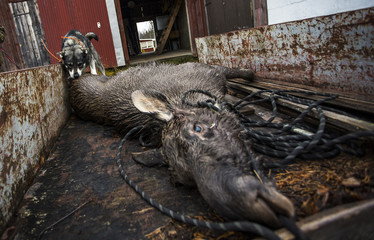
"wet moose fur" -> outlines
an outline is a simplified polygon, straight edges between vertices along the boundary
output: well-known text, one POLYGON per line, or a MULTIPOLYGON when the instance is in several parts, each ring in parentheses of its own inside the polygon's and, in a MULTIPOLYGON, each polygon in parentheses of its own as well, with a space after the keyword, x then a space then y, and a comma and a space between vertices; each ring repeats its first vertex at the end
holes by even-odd
MULTIPOLYGON (((175 181, 188 185, 196 185, 199 191, 206 201, 219 213, 228 220, 253 220, 274 227, 280 226, 276 214, 282 214, 288 216, 293 216, 294 210, 292 203, 275 189, 269 182, 262 184, 252 172, 248 162, 248 157, 239 133, 243 130, 236 115, 226 110, 216 111, 206 108, 193 107, 182 103, 181 95, 192 89, 199 89, 207 91, 218 97, 218 103, 222 101, 226 92, 226 78, 233 78, 237 77, 249 79, 253 79, 253 73, 248 70, 237 70, 216 66, 212 66, 196 63, 188 63, 180 65, 153 64, 131 68, 112 77, 87 75, 73 81, 70 87, 70 99, 72 106, 78 115, 85 119, 114 126, 123 133, 138 125, 144 125, 143 132, 149 138, 158 140, 161 144, 161 152, 164 158, 164 162, 170 166, 172 176, 175 181)), ((209 99, 206 95, 194 93, 187 95, 187 101, 194 104, 200 101, 205 101, 209 99)))

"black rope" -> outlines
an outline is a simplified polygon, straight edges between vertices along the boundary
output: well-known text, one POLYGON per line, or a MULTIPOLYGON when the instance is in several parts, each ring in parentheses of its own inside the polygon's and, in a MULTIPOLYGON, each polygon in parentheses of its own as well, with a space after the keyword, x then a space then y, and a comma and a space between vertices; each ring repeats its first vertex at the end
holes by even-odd
MULTIPOLYGON (((367 131, 352 133, 342 136, 334 138, 329 134, 325 133, 326 121, 321 104, 338 97, 337 95, 293 90, 262 90, 257 92, 253 92, 233 105, 226 102, 220 103, 222 109, 217 107, 217 97, 207 91, 201 90, 191 90, 186 92, 182 96, 182 103, 194 107, 203 107, 212 109, 219 112, 225 109, 234 113, 240 118, 246 133, 246 137, 252 140, 252 148, 257 151, 263 154, 284 159, 278 162, 272 162, 255 161, 247 144, 244 144, 252 170, 258 174, 260 179, 267 179, 260 170, 259 162, 261 162, 267 168, 284 166, 295 158, 318 159, 334 157, 343 151, 360 156, 364 152, 356 146, 354 142, 349 141, 362 137, 369 137, 374 136, 374 131, 367 131), (277 114, 277 107, 276 100, 279 98, 301 104, 308 105, 306 109, 290 123, 283 124, 277 123, 272 123, 277 114), (253 121, 238 111, 245 106, 266 101, 270 101, 272 108, 272 116, 266 121, 253 121), (319 124, 317 129, 314 133, 307 126, 301 126, 301 123, 305 116, 310 113, 315 108, 319 117, 319 124), (186 100, 188 94, 193 94, 195 93, 203 94, 211 98, 203 102, 191 103, 186 100), (324 97, 318 100, 305 99, 288 94, 290 93, 303 94, 324 97), (250 101, 247 100, 264 93, 271 93, 268 98, 250 101), (271 129, 275 129, 275 131, 269 131, 255 130, 256 127, 271 129), (348 142, 350 149, 342 147, 340 144, 348 142)), ((214 230, 251 232, 268 239, 280 239, 277 235, 268 228, 257 223, 246 221, 241 221, 220 223, 201 221, 175 212, 163 206, 151 198, 130 179, 123 169, 120 156, 124 142, 134 133, 144 126, 138 126, 129 131, 121 141, 118 148, 117 161, 120 173, 126 182, 151 205, 159 210, 163 213, 179 221, 200 227, 205 227, 214 230)), ((295 235, 296 238, 302 240, 307 239, 303 232, 299 229, 293 221, 287 217, 283 216, 277 216, 282 225, 295 235)), ((140 141, 143 142, 141 136, 140 141)))
POLYGON ((116 159, 119 169, 121 175, 124 180, 145 200, 152 206, 156 208, 164 214, 168 216, 181 222, 193 225, 199 227, 203 227, 208 228, 213 230, 232 231, 237 231, 248 232, 253 233, 270 240, 281 240, 273 231, 268 228, 264 226, 254 222, 244 221, 239 221, 220 223, 222 222, 211 222, 203 221, 185 216, 165 207, 151 198, 128 177, 122 166, 121 159, 121 154, 123 146, 126 140, 133 134, 144 127, 142 126, 137 126, 130 130, 121 141, 119 145, 116 159))
POLYGON ((272 107, 272 116, 266 121, 254 121, 244 115, 239 115, 245 128, 248 138, 252 140, 254 150, 266 155, 278 158, 282 158, 282 160, 274 162, 264 162, 264 167, 268 168, 277 167, 284 167, 296 158, 305 159, 321 159, 334 157, 343 152, 358 156, 363 156, 363 150, 357 146, 357 144, 351 141, 363 137, 374 136, 374 131, 368 131, 352 133, 335 138, 325 132, 326 122, 326 118, 323 112, 325 108, 322 104, 332 99, 336 99, 338 95, 297 90, 262 90, 252 93, 239 101, 233 106, 237 112, 243 107, 249 105, 269 101, 272 107), (277 114, 276 99, 282 99, 309 106, 304 110, 290 123, 281 124, 279 123, 272 123, 277 114), (301 122, 314 108, 317 112, 319 120, 318 129, 312 132, 306 129, 306 125, 301 122), (291 95, 292 93, 318 97, 323 97, 317 100, 311 100, 291 95), (248 101, 248 99, 258 96, 263 96, 264 93, 268 93, 269 97, 258 100, 248 101), (260 130, 265 127, 267 131, 260 130), (346 146, 342 147, 343 142, 346 146))
POLYGON ((198 89, 194 89, 196 90, 190 90, 186 92, 182 95, 182 104, 185 104, 189 106, 196 107, 204 107, 212 109, 219 112, 220 110, 219 108, 215 106, 217 99, 217 97, 207 91, 198 89), (200 93, 207 96, 211 98, 206 101, 203 102, 199 101, 195 104, 191 103, 186 100, 188 94, 192 94, 194 93, 200 93))
POLYGON ((308 239, 298 226, 293 221, 286 217, 282 215, 278 215, 278 218, 282 225, 287 229, 294 235, 296 239, 301 240, 306 240, 308 239))

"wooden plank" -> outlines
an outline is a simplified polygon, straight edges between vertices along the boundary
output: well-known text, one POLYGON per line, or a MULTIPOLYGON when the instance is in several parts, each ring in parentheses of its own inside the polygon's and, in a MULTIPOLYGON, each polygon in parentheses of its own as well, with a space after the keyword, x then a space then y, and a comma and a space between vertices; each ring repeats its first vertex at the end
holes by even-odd
MULTIPOLYGON (((281 82, 276 80, 257 78, 256 81, 249 81, 242 79, 230 79, 230 81, 262 89, 268 89, 291 90, 302 90, 307 91, 322 92, 319 88, 308 86, 306 85, 294 84, 286 82, 281 82)), ((367 113, 374 114, 374 102, 361 100, 355 95, 350 95, 346 93, 332 91, 328 93, 335 94, 339 95, 339 98, 329 101, 329 104, 354 110, 359 110, 367 113)), ((306 96, 307 98, 316 99, 315 97, 311 96, 306 96)), ((299 96, 296 93, 292 95, 299 96)), ((328 92, 324 91, 323 92, 326 93, 328 92)))
MULTIPOLYGON (((227 94, 226 93, 224 100, 225 98, 225 101, 229 103, 234 105, 236 103, 241 100, 239 99, 241 98, 238 98, 234 96, 227 94)), ((239 110, 239 112, 240 112, 245 115, 250 115, 255 113, 255 110, 249 106, 248 105, 244 107, 239 110)))
POLYGON ((195 38, 198 37, 203 37, 207 35, 207 26, 206 22, 205 9, 204 0, 187 0, 186 2, 187 6, 188 17, 190 29, 191 49, 194 56, 198 55, 197 54, 195 38))
POLYGON ((50 62, 49 54, 42 44, 41 40, 39 39, 43 39, 45 43, 45 40, 44 31, 41 24, 41 20, 39 14, 38 6, 35 0, 33 1, 29 1, 27 2, 29 7, 30 15, 33 25, 34 36, 35 42, 40 59, 40 63, 39 66, 48 65, 52 62, 50 62))
MULTIPOLYGON (((356 203, 342 205, 322 212, 302 220, 297 224, 304 233, 311 239, 327 240, 352 239, 373 239, 374 235, 374 222, 371 220, 374 213, 374 200, 369 200, 356 203)), ((288 231, 283 229, 276 232, 281 239, 288 240, 294 239, 294 236, 288 231)))
MULTIPOLYGON (((24 63, 21 52, 19 43, 17 37, 15 28, 15 24, 13 20, 8 1, 0 1, 0 21, 1 25, 3 25, 5 29, 6 35, 5 39, 3 43, 1 43, 1 47, 19 67, 24 68, 24 63)), ((3 63, 0 67, 0 71, 10 71, 18 69, 11 61, 4 57, 3 63)))
MULTIPOLYGON (((350 131, 374 130, 374 122, 369 122, 348 116, 332 112, 333 111, 323 110, 326 117, 327 122, 336 126, 344 129, 350 131)), ((281 99, 277 99, 277 104, 291 109, 300 112, 304 111, 307 107, 306 105, 295 103, 287 100, 281 99)), ((248 93, 260 91, 261 89, 256 88, 232 82, 229 82, 228 85, 229 87, 243 91, 248 93)), ((314 108, 308 115, 314 118, 318 119, 318 113, 314 108)), ((258 95, 259 97, 264 98, 268 98, 270 94, 268 93, 263 93, 258 95)))
MULTIPOLYGON (((26 67, 35 67, 43 65, 43 61, 41 52, 45 49, 41 47, 40 38, 37 34, 38 30, 36 29, 41 28, 40 22, 36 22, 36 15, 33 19, 32 13, 35 13, 35 2, 31 1, 24 2, 10 3, 12 11, 13 17, 15 24, 19 42, 21 46, 22 51, 22 55, 24 59, 26 67)), ((49 65, 49 60, 45 63, 49 65)))
POLYGON ((11 11, 15 24, 15 32, 16 30, 18 40, 22 55, 25 65, 25 67, 28 67, 30 62, 30 56, 28 53, 28 45, 24 38, 22 37, 25 34, 23 30, 25 29, 21 26, 25 25, 22 18, 22 13, 20 9, 19 8, 19 4, 23 4, 21 3, 11 3, 10 6, 11 11))
POLYGON ((29 2, 24 2, 22 3, 23 7, 24 15, 26 23, 27 29, 27 34, 28 35, 24 36, 30 44, 29 43, 30 49, 30 53, 31 53, 33 57, 33 61, 31 63, 30 67, 33 67, 42 66, 41 56, 39 50, 37 43, 40 42, 40 39, 36 39, 34 28, 35 26, 36 28, 36 23, 32 21, 31 16, 31 11, 30 7, 29 2))
POLYGON ((254 0, 254 22, 254 27, 265 26, 263 25, 268 25, 267 6, 267 1, 265 0, 254 0))
POLYGON ((174 23, 177 15, 179 11, 182 1, 183 0, 177 0, 177 2, 175 2, 175 5, 172 13, 169 19, 168 26, 164 30, 156 51, 157 54, 161 54, 165 46, 167 40, 169 36, 174 23))

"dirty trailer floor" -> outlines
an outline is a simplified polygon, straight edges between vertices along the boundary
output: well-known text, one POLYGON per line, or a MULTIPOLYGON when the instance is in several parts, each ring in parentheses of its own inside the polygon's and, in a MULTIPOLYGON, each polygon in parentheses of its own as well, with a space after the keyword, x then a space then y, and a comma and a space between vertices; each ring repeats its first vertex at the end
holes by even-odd
MULTIPOLYGON (((158 234, 158 228, 169 224, 170 219, 150 206, 126 184, 119 174, 115 158, 120 138, 111 128, 84 121, 72 116, 57 142, 55 149, 46 161, 27 194, 20 208, 15 225, 16 229, 16 239, 38 239, 40 233, 47 227, 63 217, 79 206, 91 199, 91 201, 65 220, 55 226, 43 235, 43 239, 144 239, 147 234, 158 234)), ((147 168, 135 163, 129 155, 123 149, 122 155, 124 167, 132 180, 138 183, 153 198, 178 211, 187 213, 193 216, 207 214, 208 207, 197 191, 193 189, 172 186, 166 168, 147 168)), ((125 144, 124 148, 129 152, 142 150, 133 143, 125 144)), ((177 232, 170 229, 169 234, 173 235, 177 232)), ((185 238, 192 238, 189 233, 185 238)))
MULTIPOLYGON (((164 239, 189 239, 210 238, 249 239, 255 237, 249 234, 216 232, 194 227, 171 220, 149 205, 126 184, 119 174, 115 158, 120 137, 112 128, 81 120, 73 115, 60 136, 52 153, 39 172, 20 207, 15 220, 7 232, 7 237, 18 239, 38 239, 40 234, 49 226, 75 210, 71 215, 51 228, 43 234, 42 239, 164 239)), ((295 203, 299 217, 311 215, 329 205, 345 203, 343 201, 335 202, 332 196, 336 195, 340 200, 349 197, 348 202, 373 197, 372 183, 371 159, 344 158, 344 167, 352 168, 346 173, 335 169, 333 162, 323 161, 314 166, 309 162, 291 165, 289 169, 271 173, 281 190, 295 203), (348 177, 365 178, 369 182, 356 189, 348 189, 344 186, 334 187, 332 183, 341 182, 348 177), (314 175, 317 179, 330 178, 325 182, 319 183, 311 179, 314 175), (323 169, 327 169, 327 173, 322 173, 323 169), (296 182, 297 186, 293 186, 291 182, 296 182), (326 200, 326 193, 331 197, 326 200), (294 178, 297 173, 300 179, 294 178), (352 164, 359 167, 353 167, 348 164, 352 164)), ((207 205, 196 190, 171 184, 166 167, 148 168, 135 163, 129 153, 142 150, 135 142, 127 142, 122 153, 123 165, 130 178, 142 188, 154 199, 174 210, 196 218, 215 221, 222 221, 207 205)))

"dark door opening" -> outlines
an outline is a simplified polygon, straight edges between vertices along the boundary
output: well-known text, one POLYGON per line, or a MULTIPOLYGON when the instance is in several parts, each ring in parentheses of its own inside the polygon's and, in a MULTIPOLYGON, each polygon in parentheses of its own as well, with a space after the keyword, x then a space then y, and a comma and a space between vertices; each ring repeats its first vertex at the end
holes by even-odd
POLYGON ((176 15, 175 21, 172 22, 172 27, 167 39, 164 43, 163 51, 155 53, 162 39, 163 30, 168 26, 169 20, 174 6, 178 0, 122 0, 120 2, 128 52, 130 57, 130 62, 138 58, 148 57, 152 55, 163 55, 167 53, 175 52, 180 50, 184 50, 183 54, 189 53, 191 56, 191 48, 186 9, 184 0, 183 1, 176 15))

